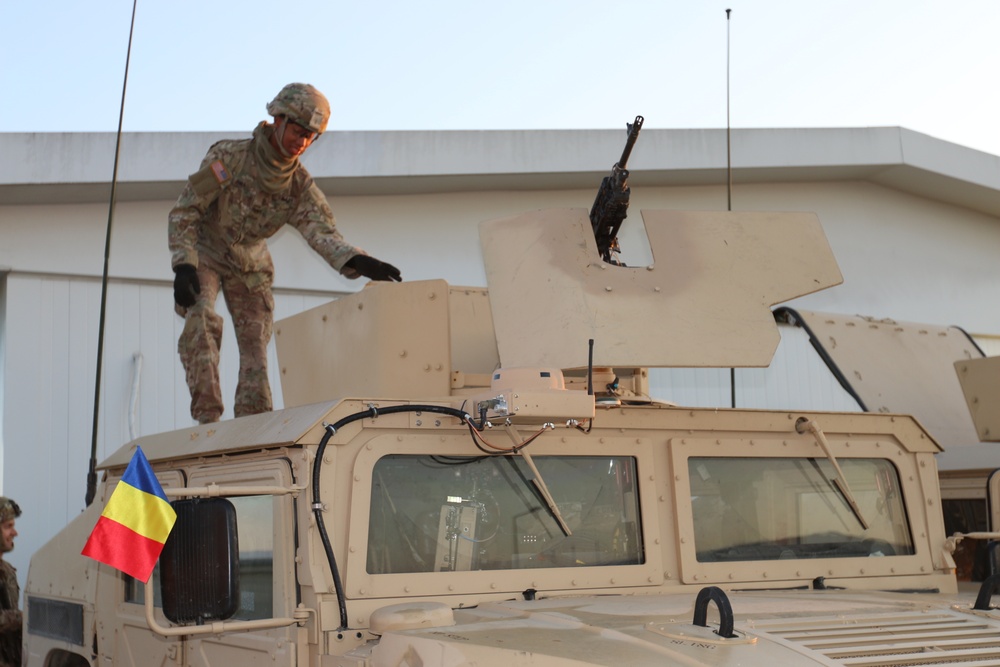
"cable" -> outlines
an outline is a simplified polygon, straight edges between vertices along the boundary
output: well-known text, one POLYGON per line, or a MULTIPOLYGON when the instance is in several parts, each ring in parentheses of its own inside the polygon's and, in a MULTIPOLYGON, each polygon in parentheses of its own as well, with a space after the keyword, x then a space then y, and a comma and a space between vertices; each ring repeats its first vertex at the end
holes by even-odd
POLYGON ((373 403, 368 409, 348 415, 331 425, 326 425, 326 431, 318 446, 312 475, 313 497, 312 509, 315 516, 317 527, 334 582, 340 620, 340 631, 349 627, 346 605, 346 597, 333 549, 325 525, 320 485, 320 473, 326 447, 329 441, 336 432, 348 424, 366 418, 375 418, 379 415, 407 412, 431 412, 455 417, 468 424, 472 425, 472 418, 467 412, 444 406, 428 405, 401 405, 378 408, 373 403))
MULTIPOLYGON (((520 443, 510 447, 503 447, 495 445, 489 442, 476 430, 472 426, 470 422, 470 432, 477 443, 477 448, 480 443, 496 451, 491 455, 496 455, 496 452, 505 453, 515 453, 525 447, 529 444, 546 430, 549 426, 544 426, 538 431, 533 434, 520 443)), ((480 447, 478 447, 483 451, 488 451, 480 447)))

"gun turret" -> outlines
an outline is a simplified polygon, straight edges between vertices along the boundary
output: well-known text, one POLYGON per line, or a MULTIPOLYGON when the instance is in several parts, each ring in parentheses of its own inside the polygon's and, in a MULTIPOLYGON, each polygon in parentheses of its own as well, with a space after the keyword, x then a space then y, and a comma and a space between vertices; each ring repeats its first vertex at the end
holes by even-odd
POLYGON ((590 219, 600 255, 605 262, 619 264, 618 260, 611 257, 619 251, 617 236, 620 227, 626 216, 629 203, 630 191, 627 181, 629 173, 625 167, 644 120, 642 116, 636 116, 634 122, 627 125, 628 136, 621 158, 613 166, 610 174, 603 179, 590 213, 590 219))

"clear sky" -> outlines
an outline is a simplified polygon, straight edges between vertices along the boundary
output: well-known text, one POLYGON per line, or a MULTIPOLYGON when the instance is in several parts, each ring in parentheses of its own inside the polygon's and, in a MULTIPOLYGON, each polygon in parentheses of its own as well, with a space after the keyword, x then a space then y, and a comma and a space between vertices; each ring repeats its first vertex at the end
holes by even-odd
MULTIPOLYGON (((309 81, 332 100, 334 130, 623 128, 637 113, 646 117, 646 128, 724 128, 727 122, 727 61, 731 127, 839 127, 900 126, 1000 156, 1000 90, 998 84, 999 0, 529 0, 476 1, 330 0, 138 0, 124 114, 124 131, 247 131, 266 117, 265 104, 287 81, 309 81)), ((0 132, 113 131, 117 128, 133 0, 0 0, 0 132)))

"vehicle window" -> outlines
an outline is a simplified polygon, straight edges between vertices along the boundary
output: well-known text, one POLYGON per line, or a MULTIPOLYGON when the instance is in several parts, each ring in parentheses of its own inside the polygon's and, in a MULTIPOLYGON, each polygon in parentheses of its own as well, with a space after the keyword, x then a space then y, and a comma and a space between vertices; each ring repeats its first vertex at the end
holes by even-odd
POLYGON ((272 617, 273 601, 273 574, 274 542, 273 512, 274 500, 272 496, 229 497, 236 509, 238 527, 240 574, 240 607, 233 619, 243 620, 265 619, 272 617))
POLYGON ((469 458, 411 455, 392 455, 381 458, 374 467, 368 539, 367 570, 371 574, 639 564, 643 562, 634 459, 629 457, 587 456, 539 456, 532 458, 543 481, 572 535, 565 534, 538 489, 539 480, 520 455, 469 458))
POLYGON ((863 527, 834 481, 836 474, 830 460, 814 458, 726 458, 701 457, 688 459, 691 487, 691 501, 697 558, 699 562, 886 556, 914 554, 914 549, 895 467, 886 459, 838 459, 839 464, 868 528, 863 527))
MULTIPOLYGON (((238 530, 240 573, 240 607, 232 619, 239 620, 265 619, 272 617, 273 601, 273 510, 274 500, 272 496, 229 497, 236 510, 238 530)), ((144 604, 145 600, 144 584, 125 574, 125 602, 144 604)), ((159 564, 151 575, 155 606, 162 606, 159 581, 159 564)))

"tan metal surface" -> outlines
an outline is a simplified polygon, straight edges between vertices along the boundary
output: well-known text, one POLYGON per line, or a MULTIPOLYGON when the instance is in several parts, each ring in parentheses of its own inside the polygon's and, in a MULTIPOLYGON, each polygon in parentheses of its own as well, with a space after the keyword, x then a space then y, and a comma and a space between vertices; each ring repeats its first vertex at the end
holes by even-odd
POLYGON ((595 339, 594 362, 599 365, 621 367, 766 367, 780 339, 769 306, 843 282, 816 215, 808 213, 642 211, 655 264, 647 267, 619 267, 600 262, 586 210, 555 208, 481 224, 480 233, 502 366, 551 366, 563 369, 587 366, 589 339, 595 339))
POLYGON ((408 398, 451 395, 452 373, 489 374, 497 364, 491 316, 485 288, 450 287, 443 279, 393 284, 371 282, 361 291, 277 322, 275 326, 275 337, 280 365, 280 375, 285 406, 293 406, 349 396, 408 398))
POLYGON ((958 328, 806 311, 798 311, 871 412, 913 414, 945 449, 978 443, 980 439, 973 428, 954 369, 955 362, 982 356, 965 334, 958 328))
MULTIPOLYGON (((986 357, 982 358, 963 359, 955 362, 954 366, 968 410, 980 441, 1000 442, 1000 357, 986 357)), ((1000 461, 996 462, 1000 468, 1000 461)))
POLYGON ((310 431, 321 428, 320 424, 336 405, 335 401, 321 404, 314 404, 265 413, 163 433, 144 436, 124 445, 99 464, 98 469, 105 469, 126 466, 135 452, 135 446, 141 446, 145 455, 150 461, 167 460, 194 456, 289 445, 304 438, 310 431))

